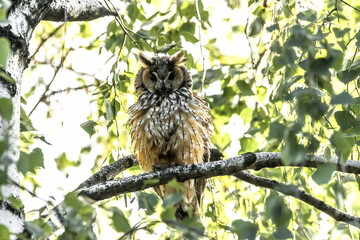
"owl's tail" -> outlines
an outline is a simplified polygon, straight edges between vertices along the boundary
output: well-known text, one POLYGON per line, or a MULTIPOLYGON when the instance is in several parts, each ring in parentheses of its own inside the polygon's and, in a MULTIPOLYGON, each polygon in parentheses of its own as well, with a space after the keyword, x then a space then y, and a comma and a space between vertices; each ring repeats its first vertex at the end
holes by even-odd
MULTIPOLYGON (((206 179, 198 179, 194 180, 189 180, 179 184, 184 186, 186 190, 182 192, 184 198, 180 202, 175 205, 176 209, 175 216, 177 219, 182 220, 190 216, 194 216, 199 215, 200 206, 201 198, 204 192, 206 183, 206 179)), ((165 184, 166 185, 161 185, 154 188, 157 193, 162 199, 168 195, 178 192, 175 189, 170 187, 169 185, 165 184)))
MULTIPOLYGON (((177 219, 182 220, 189 217, 189 214, 187 210, 186 212, 183 208, 182 204, 184 202, 182 202, 180 203, 179 203, 176 209, 175 216, 177 219)), ((198 214, 196 213, 195 212, 194 210, 194 213, 195 214, 198 214)))

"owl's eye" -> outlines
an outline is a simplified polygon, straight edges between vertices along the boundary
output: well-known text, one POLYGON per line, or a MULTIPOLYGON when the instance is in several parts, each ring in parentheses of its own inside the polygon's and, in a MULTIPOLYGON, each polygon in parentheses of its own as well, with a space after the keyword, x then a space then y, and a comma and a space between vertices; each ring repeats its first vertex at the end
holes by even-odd
POLYGON ((154 83, 156 81, 156 77, 154 73, 152 73, 151 75, 151 79, 154 83))
POLYGON ((173 72, 170 72, 168 79, 170 80, 174 80, 174 76, 175 77, 173 72))

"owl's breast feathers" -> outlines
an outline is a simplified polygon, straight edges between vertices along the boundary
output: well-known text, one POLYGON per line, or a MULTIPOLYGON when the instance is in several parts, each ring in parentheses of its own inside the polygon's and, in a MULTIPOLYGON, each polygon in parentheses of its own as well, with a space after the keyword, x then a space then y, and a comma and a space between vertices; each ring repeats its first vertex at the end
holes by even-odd
POLYGON ((141 93, 137 102, 130 107, 128 111, 131 130, 130 132, 135 154, 144 171, 152 171, 152 164, 164 164, 167 166, 198 163, 209 160, 209 150, 210 144, 209 139, 211 134, 210 125, 212 120, 208 113, 209 109, 201 99, 195 96, 187 89, 184 87, 168 95, 159 95, 145 91, 141 93))

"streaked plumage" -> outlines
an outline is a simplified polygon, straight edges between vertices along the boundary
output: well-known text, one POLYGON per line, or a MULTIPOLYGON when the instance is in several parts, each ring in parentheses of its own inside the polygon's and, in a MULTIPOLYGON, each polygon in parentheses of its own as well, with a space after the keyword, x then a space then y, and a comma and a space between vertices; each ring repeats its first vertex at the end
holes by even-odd
MULTIPOLYGON (((205 162, 209 161, 210 153, 210 141, 209 139, 211 134, 210 125, 212 121, 209 115, 209 110, 205 102, 191 92, 192 88, 192 79, 189 70, 182 64, 187 61, 183 56, 182 51, 172 56, 157 56, 149 58, 140 52, 139 58, 143 66, 138 72, 135 81, 135 88, 138 95, 138 101, 128 109, 129 119, 130 133, 135 153, 143 170, 146 172, 152 171, 153 164, 160 164, 167 167, 205 162)), ((201 198, 205 190, 206 180, 200 179, 187 181, 181 184, 187 189, 184 193, 183 200, 177 207, 177 217, 182 218, 188 215, 184 210, 184 203, 192 207, 198 214, 201 198)), ((158 195, 162 198, 177 191, 167 185, 163 185, 155 188, 158 195)))

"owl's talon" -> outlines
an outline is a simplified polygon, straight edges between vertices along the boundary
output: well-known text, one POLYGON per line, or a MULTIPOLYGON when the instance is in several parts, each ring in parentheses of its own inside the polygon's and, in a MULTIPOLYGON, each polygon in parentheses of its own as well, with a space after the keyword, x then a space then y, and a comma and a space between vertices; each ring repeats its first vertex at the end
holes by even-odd
POLYGON ((166 169, 168 167, 164 164, 158 164, 156 163, 152 165, 152 171, 155 172, 161 171, 166 169))

